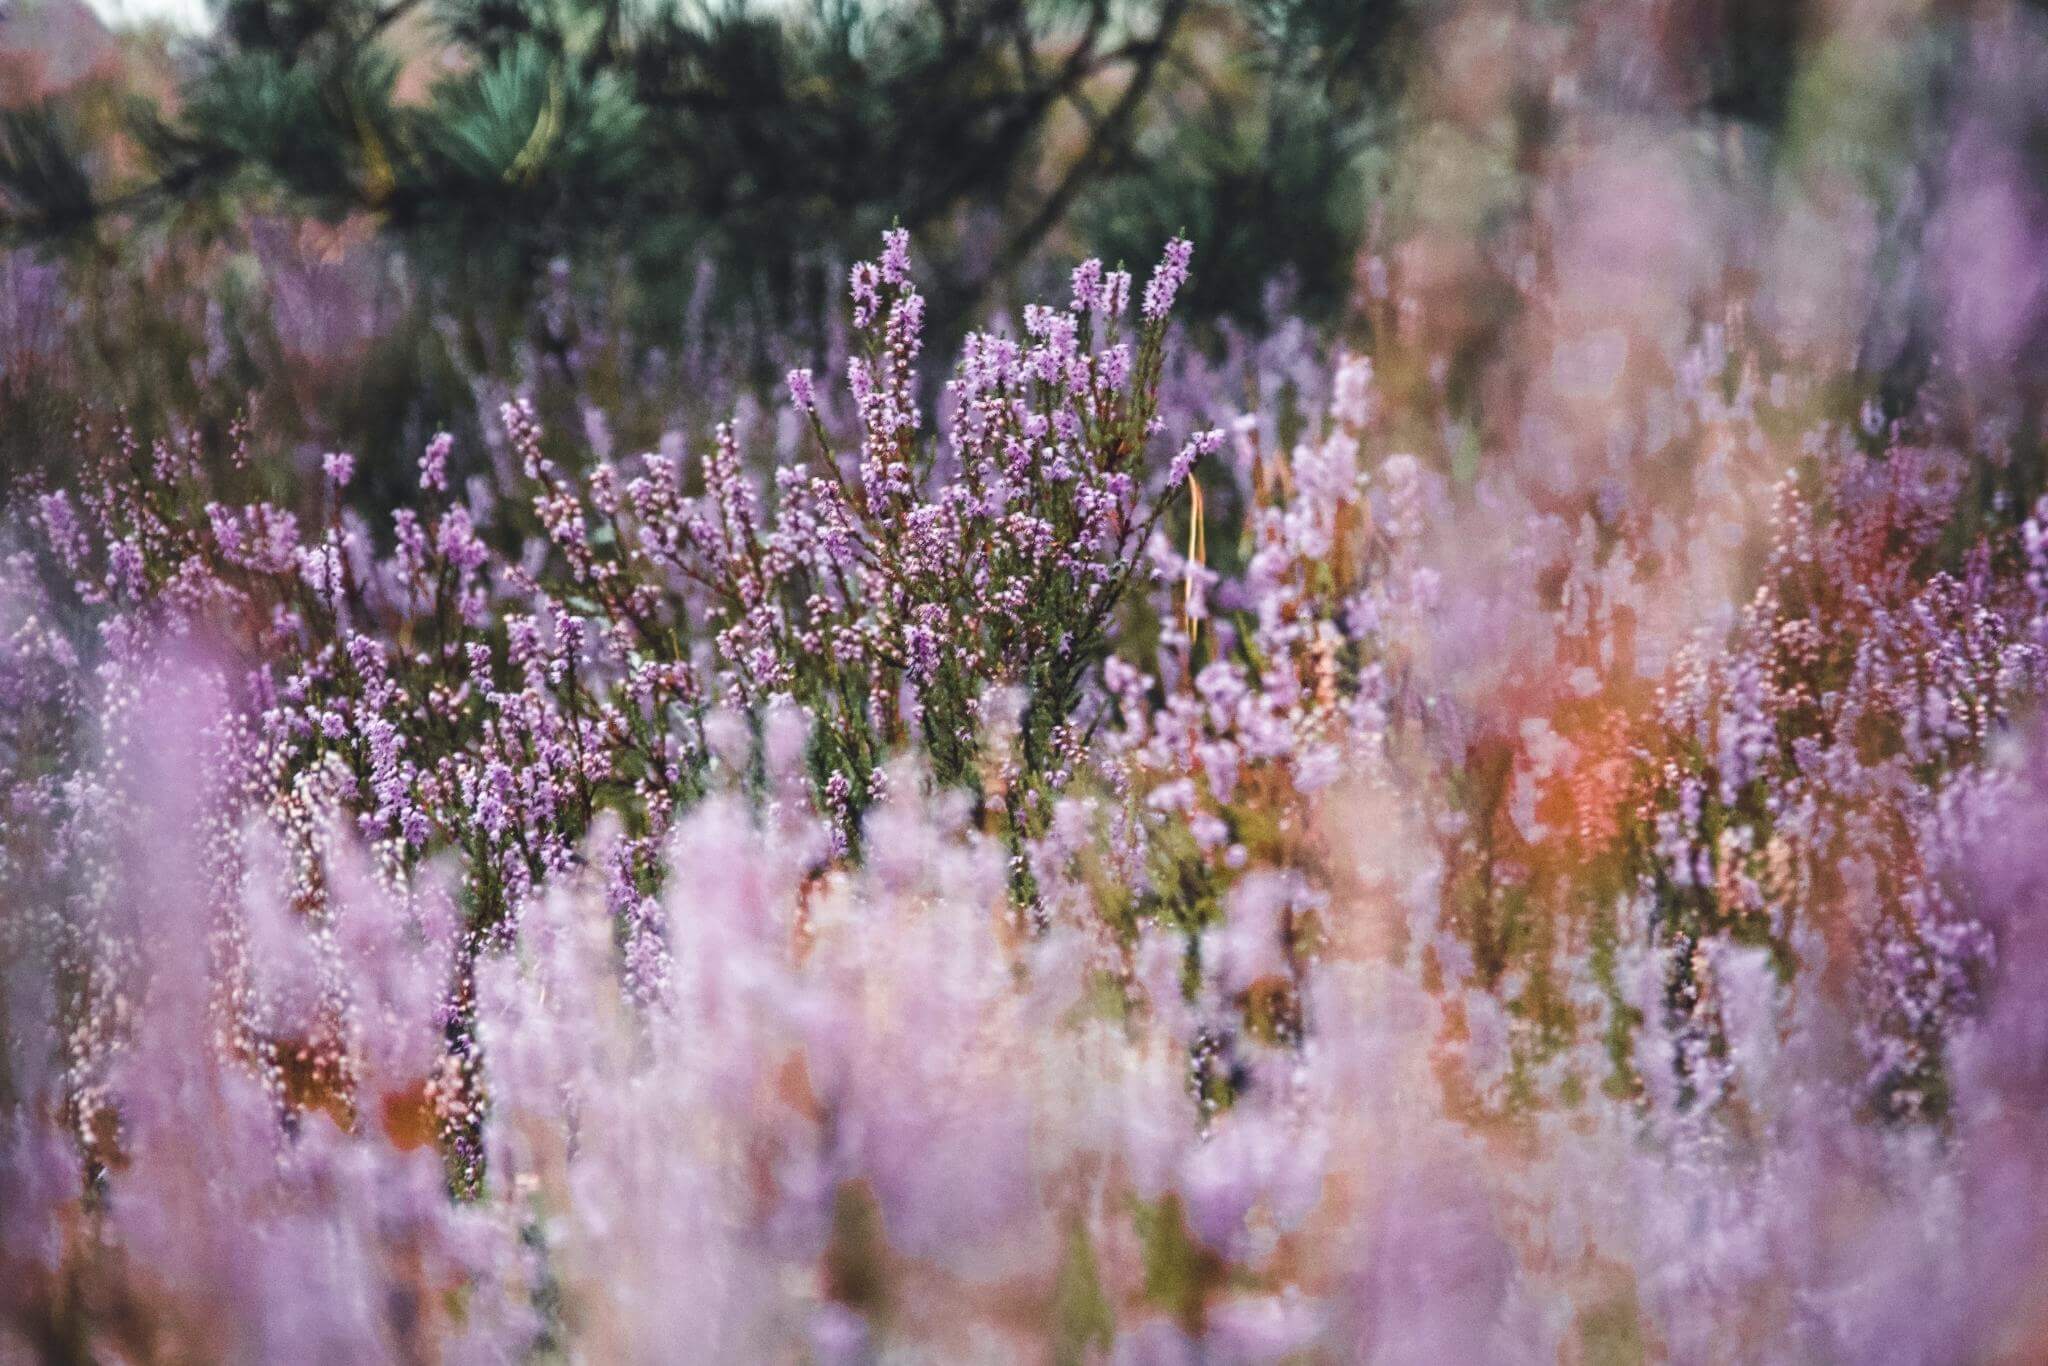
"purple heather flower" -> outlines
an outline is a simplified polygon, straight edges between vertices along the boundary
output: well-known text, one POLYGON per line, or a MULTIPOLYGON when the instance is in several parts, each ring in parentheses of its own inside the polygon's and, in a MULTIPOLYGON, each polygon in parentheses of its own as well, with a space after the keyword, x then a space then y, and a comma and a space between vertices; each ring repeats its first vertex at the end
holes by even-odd
POLYGON ((1210 428, 1192 435, 1176 455, 1169 466, 1167 484, 1168 488, 1176 488, 1185 483, 1196 464, 1202 459, 1219 451, 1223 442, 1223 433, 1218 429, 1210 428))
POLYGON ((1177 295, 1188 279, 1193 247, 1186 239, 1176 237, 1167 244, 1163 257, 1146 284, 1141 315, 1149 322, 1162 321, 1171 309, 1177 295))
POLYGON ((1077 315, 1100 314, 1104 311, 1103 278, 1103 264, 1098 258, 1090 258, 1074 268, 1071 274, 1071 311, 1077 315))
POLYGON ((453 446, 453 436, 446 432, 436 434, 427 444, 419 460, 419 483, 423 491, 445 491, 447 484, 447 460, 453 446))
POLYGON ((352 480, 355 467, 355 456, 344 452, 329 452, 322 457, 322 467, 324 475, 336 489, 344 487, 352 480))
POLYGON ((809 368, 796 368, 789 371, 786 377, 786 385, 792 402, 797 409, 805 413, 814 413, 818 407, 813 374, 809 368))
POLYGON ((899 287, 907 286, 910 281, 909 234, 907 229, 893 228, 883 234, 884 252, 879 264, 879 275, 884 284, 899 287))
POLYGON ((1128 308, 1132 281, 1128 271, 1116 270, 1105 274, 1100 294, 1100 315, 1109 319, 1120 318, 1128 308))

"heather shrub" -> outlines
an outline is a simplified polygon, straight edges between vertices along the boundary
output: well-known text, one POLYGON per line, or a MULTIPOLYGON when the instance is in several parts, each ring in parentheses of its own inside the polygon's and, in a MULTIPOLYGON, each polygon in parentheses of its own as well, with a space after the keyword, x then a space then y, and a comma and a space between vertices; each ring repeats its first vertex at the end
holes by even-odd
POLYGON ((916 393, 920 308, 902 234, 854 274, 847 392, 793 372, 774 486, 753 482, 740 425, 719 425, 701 462, 675 449, 617 462, 549 434, 517 398, 503 407, 498 450, 458 496, 444 437, 412 461, 420 494, 376 527, 349 502, 358 461, 337 451, 295 507, 254 496, 260 435, 239 428, 223 448, 81 427, 79 478, 19 497, 7 567, 7 1060, 9 1329, 21 1347, 168 1357, 533 1355, 967 1359, 1512 1359, 1740 1354, 1941 1359, 2008 1352, 2037 1330, 2029 1223, 1974 1211, 2035 1172, 2023 830, 2045 615, 2037 521, 2005 518, 1957 539, 1977 454, 1914 443, 1909 426, 1827 416, 1803 386, 1764 393, 1725 333, 1685 353, 1736 378, 1682 395, 1685 490, 1601 491, 1566 517, 1547 472, 1505 460, 1464 489, 1432 459, 1396 448, 1373 359, 1343 355, 1286 445, 1250 413, 1222 432, 1163 432, 1168 310, 1189 263, 1178 242, 1145 286, 1088 262, 1070 303, 967 340, 933 425, 916 393), (1699 591, 1732 575, 1753 586, 1732 610, 1699 591), (1901 1322, 1904 1286, 1936 1307, 1901 1322))

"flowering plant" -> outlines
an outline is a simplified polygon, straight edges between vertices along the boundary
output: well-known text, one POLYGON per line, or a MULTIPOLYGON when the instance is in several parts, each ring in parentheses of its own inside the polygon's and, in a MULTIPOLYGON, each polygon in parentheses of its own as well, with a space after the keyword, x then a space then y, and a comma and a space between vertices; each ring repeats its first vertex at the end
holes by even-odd
POLYGON ((2040 1222, 2006 1212, 2044 1178, 2041 975, 2035 713, 2048 678, 2048 511, 1981 496, 2012 429, 1840 409, 1841 382, 1760 379, 1765 342, 1733 316, 1677 343, 1637 425, 1561 470, 1544 431, 1462 465, 1462 437, 1414 441, 1386 376, 1423 369, 1392 337, 1276 404, 1271 349, 1231 391, 1170 354, 1167 317, 1190 263, 1178 240, 1146 284, 1084 262, 1065 308, 1027 308, 1015 334, 971 334, 929 418, 906 237, 850 274, 855 338, 844 395, 791 371, 781 464, 758 480, 743 414, 693 463, 675 442, 627 461, 574 447, 517 396, 497 408, 495 453, 437 437, 405 462, 419 495, 373 525, 352 500, 372 458, 308 451, 303 490, 274 485, 259 426, 146 443, 123 423, 82 423, 75 470, 11 500, 0 580, 0 1299, 6 1343, 153 1359, 281 1356, 1168 1360, 1647 1358, 1988 1356, 2039 1333, 2040 1222))

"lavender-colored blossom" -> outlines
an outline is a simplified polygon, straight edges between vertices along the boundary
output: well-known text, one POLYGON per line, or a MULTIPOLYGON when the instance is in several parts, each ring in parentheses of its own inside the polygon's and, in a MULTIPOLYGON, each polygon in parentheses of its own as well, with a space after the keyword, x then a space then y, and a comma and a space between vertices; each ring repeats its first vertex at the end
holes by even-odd
POLYGON ((1156 322, 1165 318, 1189 276, 1193 247, 1186 239, 1176 238, 1168 243, 1163 257, 1146 284, 1141 312, 1146 321, 1156 322))
POLYGON ((445 491, 447 484, 447 459, 453 448, 453 438, 448 432, 438 433, 429 441, 419 460, 419 482, 422 491, 445 491))

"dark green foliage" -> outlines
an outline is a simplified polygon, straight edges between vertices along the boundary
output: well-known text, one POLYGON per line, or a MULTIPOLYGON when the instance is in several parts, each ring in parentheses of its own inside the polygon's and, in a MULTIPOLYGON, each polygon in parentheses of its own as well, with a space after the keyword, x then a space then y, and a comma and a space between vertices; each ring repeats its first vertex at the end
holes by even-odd
POLYGON ((552 260, 618 261, 670 303, 704 259, 717 263, 723 303, 815 310, 822 280, 891 221, 916 231, 932 256, 934 317, 942 332, 1049 245, 1077 213, 1141 256, 1184 221, 1241 268, 1203 273, 1210 307, 1242 311, 1274 269, 1327 283, 1363 223, 1356 158, 1391 87, 1383 54, 1403 10, 1396 0, 1358 7, 1333 0, 959 0, 930 4, 819 0, 800 6, 608 0, 226 0, 215 32, 182 58, 176 107, 137 109, 124 133, 144 154, 148 180, 98 189, 52 113, 21 117, 0 148, 9 236, 38 242, 93 231, 108 213, 185 209, 206 198, 334 218, 371 213, 432 279, 463 275, 466 289, 528 302, 552 260), (1241 71, 1205 73, 1191 54, 1193 36, 1223 33, 1241 71))
POLYGON ((59 234, 89 223, 95 211, 91 182, 77 147, 77 134, 60 111, 44 108, 0 111, 0 203, 5 205, 8 217, 34 231, 59 234))
POLYGON ((1738 120, 1774 127, 1783 121, 1802 54, 1801 46, 1805 31, 1814 22, 1814 6, 1805 0, 1731 0, 1727 7, 1730 16, 1708 51, 1704 69, 1709 88, 1708 105, 1716 112, 1738 120))

